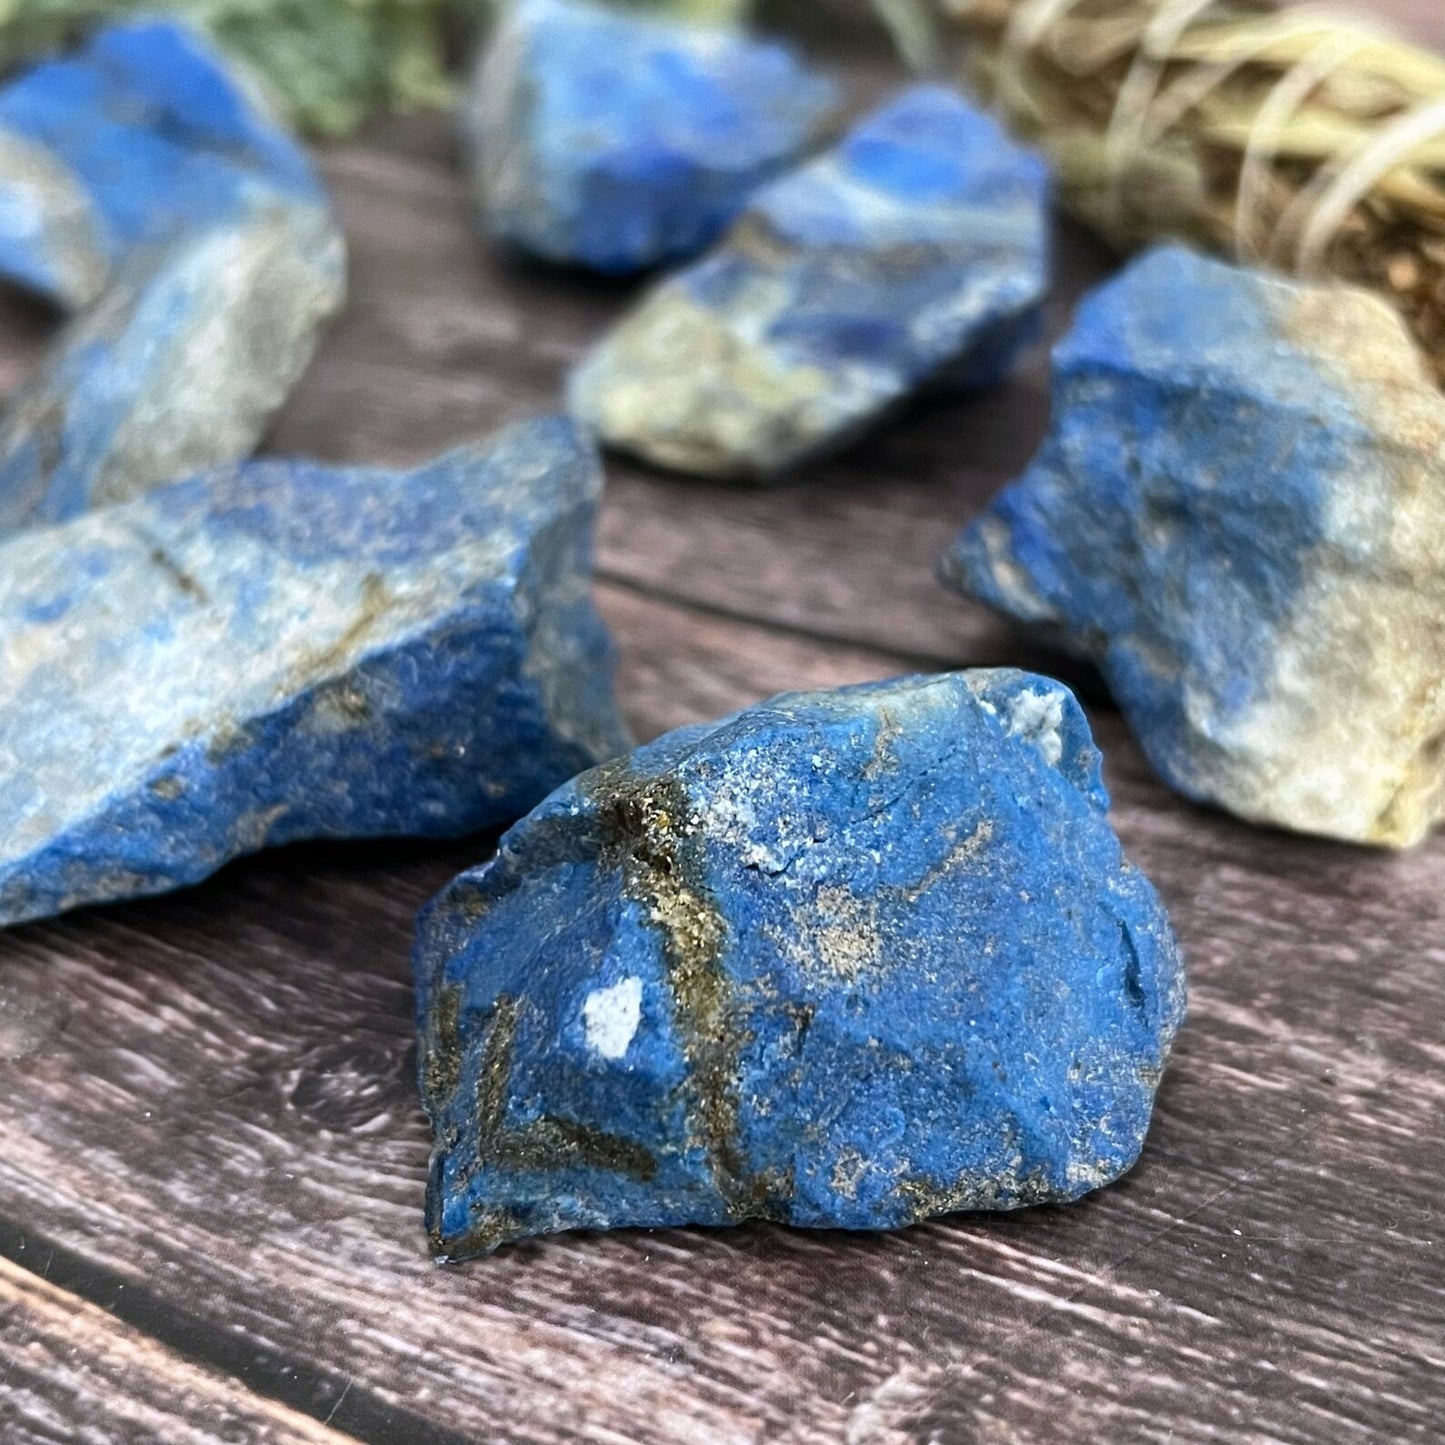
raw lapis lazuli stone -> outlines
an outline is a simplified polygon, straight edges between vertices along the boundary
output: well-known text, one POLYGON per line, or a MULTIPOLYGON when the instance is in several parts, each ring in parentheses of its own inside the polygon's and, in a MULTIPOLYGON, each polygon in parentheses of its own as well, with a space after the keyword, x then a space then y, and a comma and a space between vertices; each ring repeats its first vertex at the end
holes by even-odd
POLYGON ((114 268, 132 254, 166 244, 181 233, 228 221, 248 211, 262 192, 321 208, 326 201, 308 159, 201 38, 179 22, 150 21, 103 28, 75 55, 41 62, 0 90, 0 274, 68 307, 92 301, 102 292, 114 268))
POLYGON ((201 880, 236 855, 304 838, 460 834, 514 820, 571 774, 626 748, 612 700, 612 648, 590 601, 591 526, 601 478, 596 453, 565 420, 526 424, 409 472, 335 470, 303 462, 259 462, 199 478, 0 544, 0 783, 0 923, 11 924, 86 904, 159 892, 201 880))
POLYGON ((714 725, 684 729, 565 786, 504 837, 497 859, 455 881, 423 915, 416 955, 422 1094, 436 1131, 427 1209, 433 1249, 448 1259, 485 1253, 514 1238, 576 1228, 727 1224, 758 1216, 807 1227, 898 1227, 941 1212, 1071 1200, 1122 1175, 1137 1159, 1184 998, 1181 958, 1155 890, 1125 859, 1107 820, 1099 757, 1076 701, 1059 683, 1015 671, 981 671, 777 698, 714 725))
POLYGON ((300 149, 261 114, 202 42, 180 25, 156 23, 106 29, 79 58, 44 63, 0 94, 0 270, 64 300, 86 300, 0 414, 0 532, 63 519, 250 454, 313 355, 321 326, 341 305, 345 287, 345 248, 325 195, 300 149), (60 191, 17 192, 7 179, 6 160, 21 145, 47 157, 48 174, 67 177, 60 191), (83 217, 90 263, 57 241, 56 216, 68 217, 59 229, 74 237, 74 217, 83 217))
POLYGON ((944 88, 912 87, 857 127, 836 150, 762 189, 717 248, 695 264, 657 286, 587 358, 571 379, 572 410, 609 443, 667 468, 703 475, 766 479, 843 444, 922 390, 988 385, 1005 375, 1023 345, 1037 336, 1048 277, 1048 173, 1039 158, 1011 142, 993 121, 944 88))
POLYGON ((122 265, 103 296, 65 323, 35 373, 25 379, 0 410, 0 534, 71 518, 86 510, 127 500, 159 485, 244 458, 252 452, 314 353, 321 326, 340 306, 345 285, 342 243, 324 212, 280 203, 257 207, 229 224, 192 232, 156 255, 134 256, 122 265))
POLYGON ((480 221, 486 234, 548 259, 618 275, 693 256, 713 241, 741 210, 752 192, 820 140, 837 106, 835 87, 809 71, 788 48, 729 29, 691 25, 572 0, 518 0, 501 23, 479 65, 463 115, 480 221))
POLYGON ((1168 247, 1147 255, 1088 299, 1055 355, 1052 431, 1035 463, 962 536, 944 565, 950 581, 1020 619, 1049 628, 1098 661, 1151 763, 1175 789, 1255 821, 1357 842, 1401 847, 1420 839, 1445 809, 1445 459, 1445 408, 1395 314, 1373 296, 1344 286, 1297 283, 1168 247))

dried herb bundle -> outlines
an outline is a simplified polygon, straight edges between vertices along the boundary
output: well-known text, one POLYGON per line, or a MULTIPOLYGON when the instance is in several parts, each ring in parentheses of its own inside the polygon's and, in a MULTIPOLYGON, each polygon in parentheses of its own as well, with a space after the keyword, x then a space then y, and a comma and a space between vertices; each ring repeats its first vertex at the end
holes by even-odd
POLYGON ((951 37, 962 40, 964 76, 971 89, 1053 157, 1070 207, 1122 250, 1165 236, 1180 236, 1225 253, 1303 274, 1332 274, 1375 288, 1395 302, 1445 383, 1445 61, 1356 18, 1314 10, 1283 10, 1271 0, 921 0, 880 0, 915 56, 951 37))

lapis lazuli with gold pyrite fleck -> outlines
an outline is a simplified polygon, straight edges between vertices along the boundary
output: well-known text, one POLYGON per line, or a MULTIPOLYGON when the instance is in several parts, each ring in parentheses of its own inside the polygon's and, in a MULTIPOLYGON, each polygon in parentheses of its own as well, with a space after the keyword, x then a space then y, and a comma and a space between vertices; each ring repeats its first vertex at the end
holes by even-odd
POLYGON ((1142 258, 1088 299, 1055 355, 1052 431, 1034 464, 961 537, 945 564, 949 581, 1019 618, 1043 626, 1097 660, 1151 763, 1175 789, 1255 821, 1355 842, 1397 847, 1418 842, 1445 812, 1445 567, 1445 405, 1396 313, 1373 294, 1338 284, 1302 283, 1167 247, 1142 258))
POLYGON ((0 544, 0 810, 0 923, 10 924, 90 903, 164 891, 200 880, 237 855, 308 837, 451 836, 512 821, 570 775, 627 747, 612 697, 612 647, 590 600, 591 527, 602 478, 595 452, 566 420, 556 419, 515 426, 488 444, 463 448, 411 472, 339 470, 302 462, 259 462, 193 480, 0 544))
POLYGON ((684 729, 563 787, 504 838, 496 861, 457 880, 424 914, 416 956, 422 1089, 436 1132, 428 1206, 433 1248, 449 1259, 485 1253, 514 1238, 569 1229, 733 1223, 756 1216, 813 1227, 889 1228, 944 1212, 1071 1200, 1118 1177, 1136 1161, 1184 998, 1181 958, 1155 890, 1125 859, 1108 822, 1098 754, 1076 701, 1060 684, 1021 672, 980 671, 774 699, 714 725, 684 729))
POLYGON ((572 410, 609 444, 669 469, 708 476, 766 480, 844 445, 921 392, 990 385, 1006 375, 1024 345, 1039 335, 1048 280, 1049 180, 1043 161, 1008 138, 994 121, 945 89, 925 85, 908 90, 855 128, 836 149, 761 190, 724 239, 707 256, 654 288, 589 355, 571 379, 572 410))

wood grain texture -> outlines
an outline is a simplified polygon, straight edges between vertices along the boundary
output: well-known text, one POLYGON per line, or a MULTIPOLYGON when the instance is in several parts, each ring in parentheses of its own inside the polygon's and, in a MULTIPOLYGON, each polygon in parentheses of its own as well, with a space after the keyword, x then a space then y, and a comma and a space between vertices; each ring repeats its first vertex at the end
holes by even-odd
POLYGON ((102 1445, 121 1440, 147 1438, 171 1445, 202 1445, 220 1439, 240 1445, 355 1445, 349 1438, 310 1417, 249 1392, 234 1381, 176 1356, 142 1334, 118 1324, 107 1312, 58 1288, 8 1260, 0 1259, 0 1437, 8 1441, 87 1442, 102 1445))
MULTIPOLYGON (((1261 832, 1181 803, 1153 780, 1115 715, 1094 709, 1125 844, 1163 891, 1190 959, 1193 1001, 1142 1164, 1126 1181, 1077 1206, 993 1218, 962 1216, 881 1238, 754 1228, 570 1237, 524 1244, 466 1269, 439 1270, 426 1259, 420 1208, 428 1138, 415 1100, 408 953, 415 907, 489 843, 294 849, 243 864, 190 893, 0 935, 0 1257, 0 1382, 0 1440, 125 1439, 249 1438, 275 1420, 371 1441, 910 1445, 914 1442, 1423 1442, 1438 1439, 1445 1406, 1445 1256, 1438 1196, 1445 1156, 1445 838, 1400 859, 1261 832)), ((602 607, 620 640, 627 707, 641 736, 725 712, 787 687, 837 685, 932 663, 1022 661, 1066 669, 997 619, 936 589, 931 572, 940 545, 1029 454, 1044 421, 1039 365, 993 396, 930 409, 788 489, 748 493, 611 468, 602 533, 602 607)), ((354 301, 276 430, 274 449, 352 460, 407 460, 555 404, 561 375, 629 292, 496 259, 471 237, 444 127, 426 119, 390 124, 325 158, 354 242, 354 301)), ((22 373, 49 325, 42 313, 8 302, 0 314, 0 384, 22 373)), ((1065 235, 1066 297, 1100 271, 1102 257, 1065 235)))

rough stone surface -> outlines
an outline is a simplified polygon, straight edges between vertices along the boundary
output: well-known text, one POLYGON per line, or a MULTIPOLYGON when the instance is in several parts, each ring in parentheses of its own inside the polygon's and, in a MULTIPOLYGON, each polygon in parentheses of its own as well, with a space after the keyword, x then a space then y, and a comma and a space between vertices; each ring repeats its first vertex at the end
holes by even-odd
POLYGON ((113 270, 132 254, 167 244, 178 235, 233 220, 265 197, 325 209, 325 196, 305 153, 271 119, 207 44, 185 26, 167 20, 104 27, 74 56, 41 62, 0 90, 0 274, 70 307, 97 299, 113 270))
POLYGON ((237 855, 303 838, 458 834, 514 820, 571 774, 626 748, 612 703, 610 642, 590 603, 591 525, 601 477, 595 453, 566 420, 513 427, 489 444, 463 448, 410 473, 330 470, 310 463, 265 461, 202 477, 0 544, 0 810, 0 923, 11 924, 89 903, 163 891, 200 880, 237 855))
POLYGON ((66 302, 86 301, 0 415, 0 532, 62 519, 250 454, 313 354, 322 323, 341 305, 345 287, 344 243, 308 161, 290 139, 257 111, 214 56, 184 26, 152 23, 103 30, 81 56, 40 65, 0 93, 0 271, 66 302))
POLYGON ((434 1249, 450 1259, 480 1254, 519 1237, 574 1228, 732 1223, 755 1216, 815 1227, 894 1228, 945 1211, 1071 1200, 1118 1177, 1136 1161, 1183 1001, 1182 964, 1159 900, 1109 830, 1099 757, 1074 698, 1059 683, 1017 672, 975 672, 773 699, 711 727, 685 729, 563 787, 505 837, 496 861, 461 877, 424 913, 416 956, 422 1094, 437 1131, 427 1211, 434 1249))
POLYGON ((713 242, 742 209, 751 193, 820 140, 838 102, 834 86, 809 72, 789 49, 722 28, 689 25, 572 0, 519 0, 499 27, 476 72, 463 117, 480 223, 487 234, 551 260, 618 275, 693 256, 713 242))
POLYGON ((1395 314, 1368 294, 1339 286, 1300 284, 1165 247, 1089 298, 1056 354, 1052 432, 1030 471, 965 532, 944 565, 952 583, 1026 621, 1050 627, 1097 660, 1152 763, 1174 788, 1252 820, 1353 841, 1402 847, 1420 839, 1445 809, 1445 410, 1395 314))
POLYGON ((837 149, 762 189, 721 243, 697 263, 654 288, 572 376, 571 405, 608 443, 678 472, 765 479, 847 442, 921 390, 991 384, 1007 372, 1021 347, 1036 336, 1048 277, 1048 175, 1041 160, 1012 143, 993 122, 944 89, 922 85, 906 91, 851 132, 837 149))
POLYGON ((64 325, 36 372, 25 380, 0 412, 0 533, 62 520, 250 455, 314 354, 321 326, 340 306, 344 290, 343 244, 323 211, 283 204, 255 208, 227 225, 197 230, 156 254, 138 254, 124 262, 103 296, 64 325))

